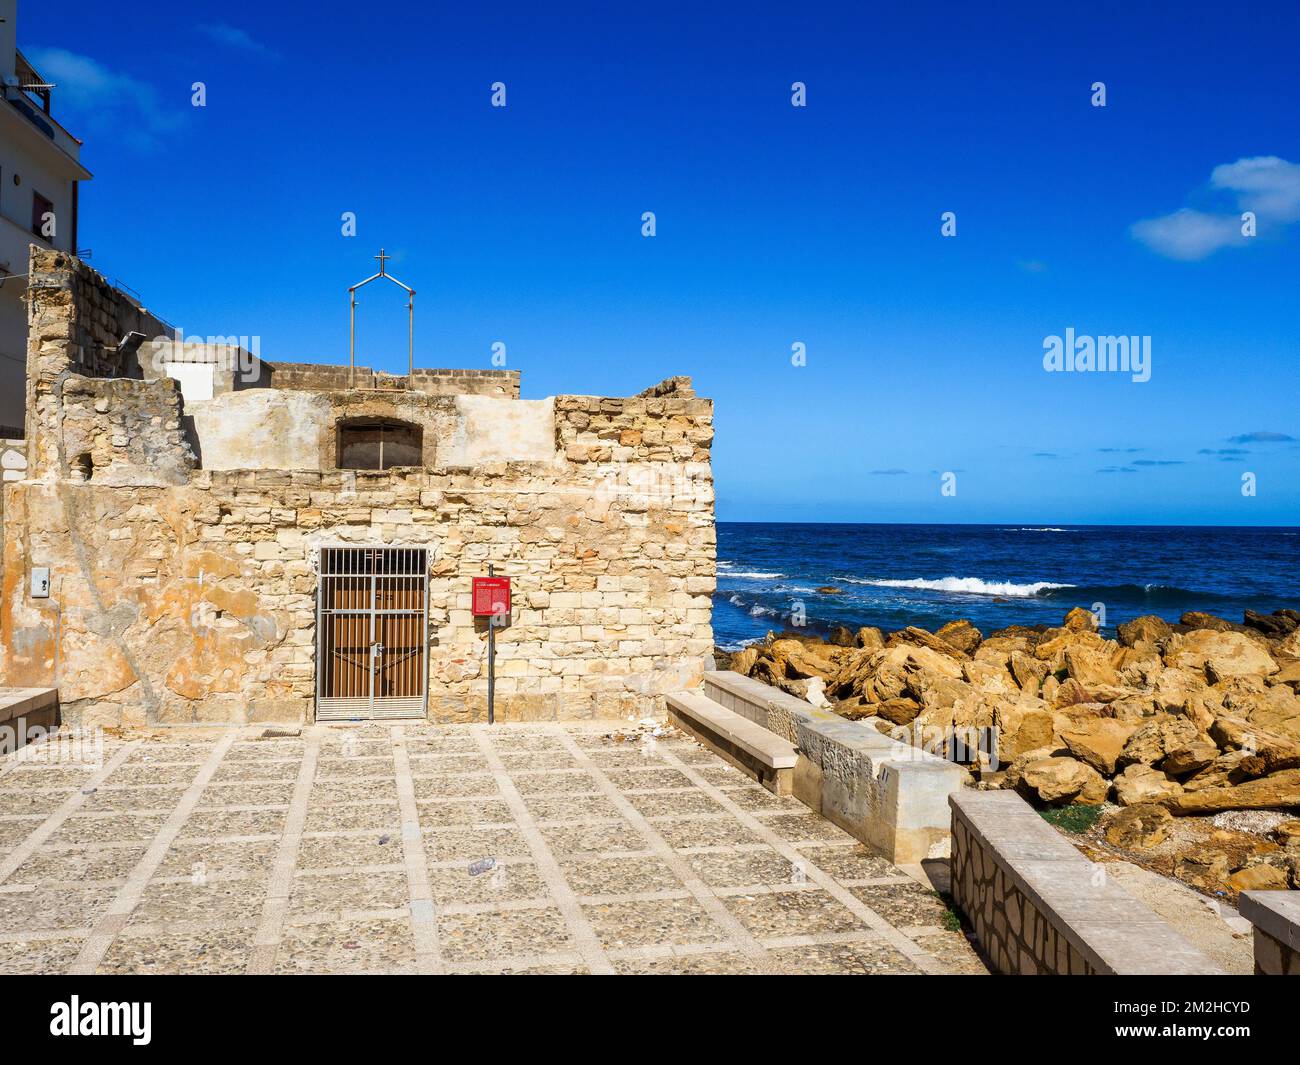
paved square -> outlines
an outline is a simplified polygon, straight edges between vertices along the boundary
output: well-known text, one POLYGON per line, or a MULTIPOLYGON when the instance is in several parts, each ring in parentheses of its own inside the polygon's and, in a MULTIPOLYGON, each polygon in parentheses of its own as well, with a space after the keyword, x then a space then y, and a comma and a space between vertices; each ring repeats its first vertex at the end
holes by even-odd
POLYGON ((422 723, 306 727, 299 736, 266 738, 263 729, 163 731, 105 738, 103 765, 87 770, 10 757, 0 763, 0 973, 766 973, 905 973, 984 972, 962 934, 943 929, 944 907, 932 893, 795 800, 777 798, 678 732, 640 737, 605 722, 442 727, 422 723))

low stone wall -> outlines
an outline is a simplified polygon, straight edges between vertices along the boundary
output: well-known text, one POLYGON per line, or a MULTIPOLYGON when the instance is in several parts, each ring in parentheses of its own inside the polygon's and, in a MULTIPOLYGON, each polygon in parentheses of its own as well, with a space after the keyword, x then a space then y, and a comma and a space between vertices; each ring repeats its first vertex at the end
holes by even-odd
POLYGON ((318 391, 341 391, 351 389, 401 389, 437 396, 471 395, 518 399, 520 395, 520 371, 489 369, 436 369, 416 368, 410 376, 384 374, 369 367, 357 366, 354 371, 347 365, 335 365, 274 362, 270 364, 270 387, 282 389, 318 391))
POLYGON ((1015 792, 962 790, 951 795, 952 822, 951 895, 972 926, 981 950, 992 969, 1003 974, 1108 975, 1157 974, 1219 974, 1223 972, 1154 912, 1110 880, 1103 866, 1088 861, 1015 792))
POLYGON ((1300 975, 1300 891, 1270 891, 1246 891, 1239 898, 1239 913, 1254 925, 1254 958, 1256 975, 1300 975))
POLYGON ((704 691, 712 700, 781 736, 798 748, 799 760, 794 772, 794 796, 897 864, 908 864, 947 854, 949 831, 948 796, 970 779, 962 767, 885 736, 869 726, 814 707, 782 691, 728 670, 705 673, 704 691))

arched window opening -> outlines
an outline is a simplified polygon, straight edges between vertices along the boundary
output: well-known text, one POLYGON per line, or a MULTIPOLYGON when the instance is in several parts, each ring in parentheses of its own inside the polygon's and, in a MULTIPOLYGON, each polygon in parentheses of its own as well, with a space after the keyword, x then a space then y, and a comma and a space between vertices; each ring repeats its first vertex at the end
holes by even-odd
POLYGON ((337 465, 341 469, 386 470, 393 467, 422 465, 422 430, 420 426, 388 419, 353 419, 337 423, 337 465))

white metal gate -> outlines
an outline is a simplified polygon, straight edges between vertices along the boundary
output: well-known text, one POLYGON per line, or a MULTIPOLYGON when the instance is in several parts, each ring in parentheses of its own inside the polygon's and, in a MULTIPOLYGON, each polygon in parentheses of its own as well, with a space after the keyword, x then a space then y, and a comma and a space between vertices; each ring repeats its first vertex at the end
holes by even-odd
POLYGON ((317 615, 317 721, 422 718, 427 715, 427 549, 403 547, 330 547, 320 548, 317 615))

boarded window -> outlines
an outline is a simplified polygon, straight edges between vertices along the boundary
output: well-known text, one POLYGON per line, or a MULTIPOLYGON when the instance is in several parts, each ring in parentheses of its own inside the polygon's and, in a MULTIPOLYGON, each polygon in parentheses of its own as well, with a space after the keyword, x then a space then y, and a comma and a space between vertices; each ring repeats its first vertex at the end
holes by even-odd
POLYGON ((381 470, 399 466, 422 466, 422 429, 418 426, 391 420, 351 420, 338 423, 338 468, 381 470))

